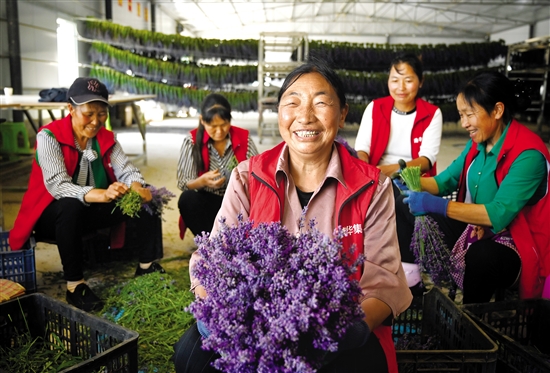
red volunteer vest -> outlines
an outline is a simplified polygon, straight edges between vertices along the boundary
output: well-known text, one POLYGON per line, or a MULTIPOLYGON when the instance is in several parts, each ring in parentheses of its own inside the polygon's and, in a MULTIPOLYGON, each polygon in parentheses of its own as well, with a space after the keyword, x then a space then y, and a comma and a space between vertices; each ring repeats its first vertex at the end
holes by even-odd
MULTIPOLYGON (((341 226, 347 231, 352 233, 343 238, 343 245, 349 256, 354 260, 359 256, 359 250, 350 250, 353 244, 359 249, 363 248, 363 236, 362 229, 352 229, 357 225, 362 226, 376 188, 380 172, 379 170, 351 156, 347 150, 340 143, 336 143, 342 166, 342 173, 345 177, 346 187, 338 182, 335 204, 337 213, 334 217, 334 226, 341 226)), ((280 222, 283 216, 285 184, 284 180, 275 181, 276 164, 285 143, 281 143, 272 149, 251 158, 249 165, 250 218, 256 224, 263 222, 280 222)), ((373 331, 378 338, 385 353, 388 366, 390 373, 397 373, 397 365, 396 354, 390 326, 381 325, 373 331)), ((362 271, 358 270, 355 274, 354 279, 359 280, 362 271)))
MULTIPOLYGON (((44 184, 42 171, 35 158, 32 163, 31 171, 28 188, 23 197, 21 207, 9 236, 9 244, 13 250, 17 250, 21 249, 32 233, 35 224, 48 205, 55 199, 47 190, 44 184)), ((60 145, 63 155, 65 164, 68 174, 72 177, 78 165, 78 159, 79 155, 74 143, 74 138, 72 127, 71 116, 69 115, 64 118, 55 121, 41 128, 41 130, 47 129, 51 131, 60 145)), ((106 171, 107 177, 110 183, 117 181, 110 163, 110 154, 115 143, 114 133, 103 128, 98 133, 96 137, 99 144, 103 165, 106 171)))
MULTIPOLYGON (((514 219, 508 228, 509 228, 521 258, 522 266, 520 278, 520 297, 524 299, 541 297, 545 279, 550 273, 550 195, 548 191, 550 184, 550 172, 548 172, 546 193, 535 205, 525 206, 514 219)), ((550 154, 540 137, 515 120, 512 120, 497 160, 497 167, 495 175, 498 186, 503 181, 516 158, 525 150, 536 150, 545 156, 546 160, 550 164, 550 154)), ((467 170, 479 152, 473 143, 471 148, 465 159, 465 163, 459 182, 459 190, 457 200, 463 202, 466 196, 467 170)))
MULTIPOLYGON (((394 100, 390 95, 389 96, 374 100, 373 113, 372 135, 371 146, 369 157, 369 164, 377 166, 386 149, 389 141, 391 126, 391 116, 394 100)), ((424 132, 430 124, 438 107, 427 102, 417 97, 416 102, 416 115, 411 134, 411 159, 418 158, 424 132)), ((435 176, 437 172, 435 163, 430 170, 425 173, 429 176, 435 176)))
MULTIPOLYGON (((239 163, 247 159, 248 143, 249 131, 235 126, 231 126, 229 132, 230 135, 232 148, 236 158, 239 163)), ((209 156, 207 143, 210 138, 207 132, 208 131, 204 131, 203 136, 201 152, 203 160, 204 168, 199 171, 199 176, 208 171, 209 169, 209 156)), ((190 131, 192 138, 193 143, 196 143, 197 128, 190 131)))

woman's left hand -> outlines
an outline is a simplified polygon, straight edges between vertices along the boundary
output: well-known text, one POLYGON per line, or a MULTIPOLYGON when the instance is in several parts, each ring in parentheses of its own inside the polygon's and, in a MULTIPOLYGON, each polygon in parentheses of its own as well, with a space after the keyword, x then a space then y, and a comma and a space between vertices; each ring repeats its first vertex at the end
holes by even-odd
POLYGON ((409 205, 410 212, 415 216, 419 216, 424 215, 430 213, 436 213, 447 217, 447 207, 449 203, 450 199, 445 199, 441 197, 435 196, 427 192, 416 192, 408 190, 401 193, 407 196, 407 197, 403 199, 403 202, 409 205))
POLYGON ((152 194, 149 188, 144 187, 140 184, 142 183, 135 182, 131 184, 131 189, 137 192, 141 196, 142 202, 146 203, 152 200, 152 194))

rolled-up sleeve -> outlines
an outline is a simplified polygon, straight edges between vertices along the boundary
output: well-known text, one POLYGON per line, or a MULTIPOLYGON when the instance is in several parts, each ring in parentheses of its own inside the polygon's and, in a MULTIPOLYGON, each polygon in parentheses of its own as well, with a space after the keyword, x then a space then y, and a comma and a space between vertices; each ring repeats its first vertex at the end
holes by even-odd
POLYGON ((374 195, 368 210, 364 226, 364 248, 365 260, 360 284, 363 294, 361 302, 369 298, 376 298, 386 303, 391 309, 395 317, 408 308, 412 300, 412 295, 408 287, 402 266, 396 230, 394 199, 390 178, 381 175, 374 195))

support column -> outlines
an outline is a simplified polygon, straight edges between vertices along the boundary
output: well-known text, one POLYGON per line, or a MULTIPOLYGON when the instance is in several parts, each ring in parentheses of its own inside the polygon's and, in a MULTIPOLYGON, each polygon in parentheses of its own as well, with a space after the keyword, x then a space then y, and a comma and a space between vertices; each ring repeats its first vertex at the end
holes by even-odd
MULTIPOLYGON (((10 83, 14 94, 23 94, 20 43, 19 24, 17 0, 6 0, 6 9, 7 23, 8 41, 10 76, 10 83)), ((18 110, 13 110, 13 122, 23 122, 23 112, 18 110)))

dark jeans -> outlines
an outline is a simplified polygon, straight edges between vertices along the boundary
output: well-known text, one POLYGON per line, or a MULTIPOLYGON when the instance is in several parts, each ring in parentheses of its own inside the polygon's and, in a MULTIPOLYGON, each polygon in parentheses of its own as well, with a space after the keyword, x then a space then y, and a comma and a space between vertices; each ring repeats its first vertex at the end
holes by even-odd
MULTIPOLYGON (((481 240, 471 245, 465 258, 466 267, 464 276, 463 303, 489 302, 496 290, 508 288, 514 284, 521 269, 521 262, 517 253, 508 247, 490 240, 481 240)), ((408 263, 415 263, 415 256, 410 249, 411 240, 413 234, 415 217, 410 212, 408 206, 402 202, 404 196, 398 196, 396 200, 396 220, 398 237, 402 261, 408 263)), ((452 250, 456 242, 468 224, 436 214, 429 214, 438 224, 441 231, 444 235, 444 240, 448 248, 452 250)))
MULTIPOLYGON (((362 347, 341 352, 330 364, 323 367, 317 372, 321 373, 386 373, 388 370, 385 354, 375 334, 371 333, 367 341, 362 347)), ((214 352, 202 350, 202 338, 195 324, 187 330, 174 347, 175 352, 173 357, 176 373, 202 373, 219 372, 210 365, 220 356, 214 352)))
MULTIPOLYGON (((99 229, 110 227, 131 218, 122 214, 119 208, 115 209, 115 202, 107 203, 94 203, 87 206, 74 198, 65 198, 54 201, 45 209, 34 228, 38 240, 42 239, 55 241, 59 251, 64 273, 65 281, 77 281, 83 278, 83 262, 82 237, 99 229)), ((145 211, 141 211, 138 218, 141 241, 139 256, 139 261, 143 263, 151 262, 159 257, 155 243, 157 233, 153 227, 157 227, 156 216, 152 216, 145 211)))
POLYGON ((187 190, 180 195, 178 202, 178 208, 185 224, 191 231, 195 235, 199 235, 203 232, 211 232, 217 214, 222 204, 223 197, 212 193, 200 190, 199 191, 187 190))

